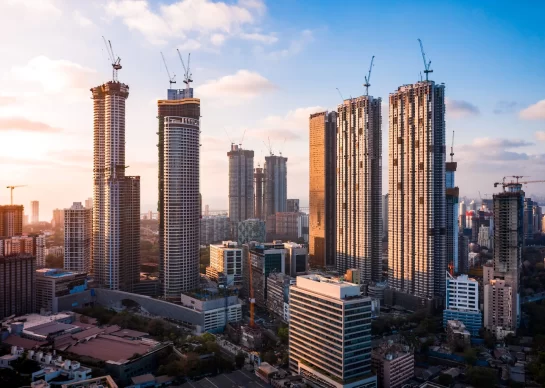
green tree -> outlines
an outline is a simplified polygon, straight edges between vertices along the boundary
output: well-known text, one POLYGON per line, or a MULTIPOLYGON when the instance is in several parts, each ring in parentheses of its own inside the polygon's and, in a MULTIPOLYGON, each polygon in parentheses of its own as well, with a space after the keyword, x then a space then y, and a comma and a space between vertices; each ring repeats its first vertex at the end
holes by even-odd
POLYGON ((242 352, 238 352, 235 357, 235 364, 238 370, 244 366, 245 360, 245 356, 242 352))
POLYGON ((467 364, 471 366, 475 365, 475 364, 477 360, 477 354, 474 348, 467 348, 464 352, 464 359, 466 363, 467 364))
POLYGON ((287 344, 289 341, 289 331, 288 327, 279 327, 278 330, 278 337, 279 337, 282 344, 287 344))
POLYGON ((483 388, 493 388, 497 386, 498 380, 498 375, 496 370, 488 368, 480 367, 470 367, 466 374, 469 383, 476 387, 483 388))

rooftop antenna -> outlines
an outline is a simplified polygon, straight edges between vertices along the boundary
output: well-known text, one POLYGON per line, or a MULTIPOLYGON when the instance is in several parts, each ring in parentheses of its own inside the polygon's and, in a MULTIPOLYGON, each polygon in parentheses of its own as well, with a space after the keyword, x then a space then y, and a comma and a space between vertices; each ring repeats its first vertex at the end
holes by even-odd
POLYGON ((117 76, 118 70, 122 69, 122 66, 120 64, 121 59, 120 57, 116 57, 110 40, 106 40, 104 36, 102 36, 103 38, 104 43, 106 47, 109 59, 111 63, 112 69, 112 79, 114 82, 118 82, 118 78, 117 76))
POLYGON ((453 129, 452 135, 451 152, 450 151, 451 162, 453 162, 453 158, 454 154, 453 150, 454 140, 454 133, 455 133, 453 129))
POLYGON ((188 55, 188 64, 186 69, 186 67, 179 49, 177 49, 178 54, 183 66, 184 70, 184 81, 183 81, 186 85, 186 89, 190 89, 190 83, 193 82, 192 77, 192 75, 190 71, 190 52, 188 55))
POLYGON ((367 77, 366 75, 365 78, 365 84, 362 86, 365 86, 366 90, 366 96, 368 96, 368 89, 371 85, 370 83, 371 73, 375 56, 373 54, 371 61, 367 77))
POLYGON ((426 60, 426 57, 421 39, 418 39, 420 46, 423 60, 425 69, 424 71, 425 75, 426 81, 428 81, 428 74, 434 71, 430 69, 431 63, 431 59, 428 63, 426 60))
POLYGON ((161 51, 161 55, 165 66, 165 68, 167 72, 168 78, 169 76, 170 89, 172 89, 172 85, 176 83, 175 79, 176 75, 175 74, 171 77, 166 61, 164 56, 162 52, 161 51))

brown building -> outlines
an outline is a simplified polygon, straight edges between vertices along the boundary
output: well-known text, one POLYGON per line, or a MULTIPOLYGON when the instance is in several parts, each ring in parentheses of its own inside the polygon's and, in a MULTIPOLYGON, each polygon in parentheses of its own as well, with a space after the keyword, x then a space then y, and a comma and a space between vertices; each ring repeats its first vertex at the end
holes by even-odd
POLYGON ((20 254, 8 256, 4 256, 0 254, 0 319, 13 315, 22 315, 35 312, 35 281, 36 259, 34 256, 27 254, 20 254))
POLYGON ((336 126, 337 116, 336 112, 323 112, 310 115, 309 126, 309 258, 311 267, 335 267, 336 243, 336 126))
POLYGON ((372 350, 372 364, 374 369, 377 374, 378 386, 386 388, 397 388, 403 386, 403 384, 414 376, 414 354, 408 347, 397 344, 388 343, 372 350))
POLYGON ((22 235, 24 205, 6 205, 4 206, 0 206, 0 237, 8 237, 22 235))

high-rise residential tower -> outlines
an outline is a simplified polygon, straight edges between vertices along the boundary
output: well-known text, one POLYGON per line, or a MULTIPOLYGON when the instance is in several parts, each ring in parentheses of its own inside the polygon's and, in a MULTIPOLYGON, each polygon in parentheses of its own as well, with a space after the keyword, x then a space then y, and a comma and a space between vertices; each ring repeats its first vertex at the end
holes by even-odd
POLYGON ((36 260, 34 256, 25 253, 19 254, 5 255, 0 251, 0 279, 3 279, 0 283, 0 319, 13 315, 18 316, 35 312, 35 282, 36 260))
POLYGON ((388 234, 388 193, 382 196, 382 224, 383 222, 382 229, 382 238, 387 238, 388 234))
POLYGON ((200 149, 200 100, 193 97, 193 89, 188 86, 185 90, 168 89, 168 100, 158 100, 159 139, 158 143, 159 159, 159 201, 158 205, 159 221, 159 234, 160 276, 164 296, 168 298, 179 298, 182 292, 197 288, 199 280, 199 224, 201 212, 199 190, 200 178, 199 171, 200 149))
POLYGON ((231 144, 231 149, 227 154, 229 161, 229 216, 230 220, 234 225, 235 230, 239 222, 247 219, 254 218, 254 151, 242 149, 239 145, 231 144))
POLYGON ((31 223, 34 224, 38 223, 39 221, 39 201, 31 201, 31 223))
POLYGON ((445 118, 444 85, 438 85, 431 81, 422 81, 415 84, 404 85, 389 96, 389 182, 388 261, 389 273, 388 280, 390 287, 422 298, 443 297, 445 292, 446 261, 445 154, 445 118))
POLYGON ((75 202, 70 208, 64 209, 64 218, 65 222, 64 235, 64 269, 74 272, 89 273, 91 269, 92 226, 92 209, 83 207, 80 202, 75 202))
POLYGON ((264 209, 264 169, 260 167, 258 163, 258 167, 255 170, 254 174, 255 188, 255 212, 254 214, 256 219, 265 220, 264 209))
POLYGON ((276 214, 278 212, 285 212, 287 207, 287 158, 271 154, 271 155, 265 157, 264 174, 264 217, 276 214))
POLYGON ((321 112, 310 115, 309 122, 309 259, 311 267, 335 267, 336 245, 336 143, 337 112, 321 112))
POLYGON ((360 282, 381 281, 382 237, 382 138, 381 119, 381 99, 368 96, 362 96, 347 100, 338 107, 337 128, 337 146, 336 221, 337 225, 336 248, 336 266, 339 273, 345 273, 349 269, 359 269, 360 282))
POLYGON ((139 177, 126 176, 125 149, 125 102, 129 94, 129 86, 117 81, 111 81, 91 89, 94 108, 94 165, 93 176, 94 180, 93 211, 93 250, 92 269, 97 286, 116 290, 131 291, 133 283, 139 279, 139 254, 134 249, 133 244, 139 240, 139 217, 135 220, 132 214, 139 214, 139 177))
POLYGON ((457 162, 452 161, 453 153, 451 148, 451 161, 446 163, 446 177, 445 181, 446 185, 446 250, 447 269, 451 275, 460 273, 459 271, 458 256, 458 243, 459 226, 458 222, 459 200, 459 188, 455 186, 455 174, 457 166, 457 162))
POLYGON ((91 209, 93 206, 93 199, 94 198, 90 197, 89 198, 85 200, 85 207, 91 209))
POLYGON ((0 237, 10 237, 15 236, 22 235, 23 222, 24 206, 22 205, 6 205, 4 206, 0 206, 0 237))

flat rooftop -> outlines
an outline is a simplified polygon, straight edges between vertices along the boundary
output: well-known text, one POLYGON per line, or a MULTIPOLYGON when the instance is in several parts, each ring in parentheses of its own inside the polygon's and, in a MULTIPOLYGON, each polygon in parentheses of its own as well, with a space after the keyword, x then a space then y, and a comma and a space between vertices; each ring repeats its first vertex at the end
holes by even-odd
POLYGON ((360 286, 340 279, 341 278, 327 277, 316 274, 312 274, 308 275, 304 275, 296 277, 297 287, 326 296, 338 299, 346 299, 360 296, 360 286))
POLYGON ((24 329, 27 330, 36 326, 37 326, 70 318, 74 315, 70 313, 59 313, 57 314, 46 315, 34 314, 30 314, 16 317, 10 320, 11 323, 24 322, 24 329))
POLYGON ((77 272, 65 271, 67 270, 59 269, 46 268, 36 269, 36 273, 41 275, 45 277, 57 278, 68 277, 73 276, 78 274, 77 272))
POLYGON ((198 381, 187 382, 180 386, 183 388, 213 388, 217 387, 226 388, 265 388, 270 386, 257 377, 255 374, 242 369, 226 374, 222 374, 212 377, 207 377, 198 381))
POLYGON ((156 348, 153 342, 145 342, 138 340, 130 340, 110 335, 98 335, 97 337, 84 342, 81 342, 76 345, 70 346, 66 351, 79 355, 91 357, 103 361, 110 361, 120 363, 124 363, 136 353, 142 356, 156 348))

